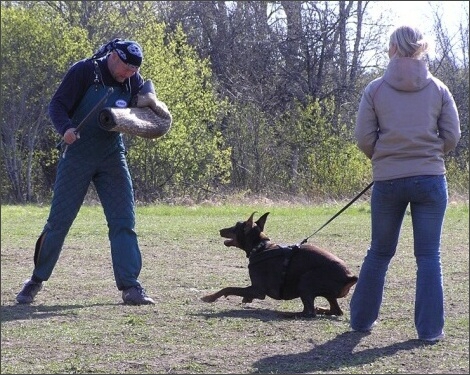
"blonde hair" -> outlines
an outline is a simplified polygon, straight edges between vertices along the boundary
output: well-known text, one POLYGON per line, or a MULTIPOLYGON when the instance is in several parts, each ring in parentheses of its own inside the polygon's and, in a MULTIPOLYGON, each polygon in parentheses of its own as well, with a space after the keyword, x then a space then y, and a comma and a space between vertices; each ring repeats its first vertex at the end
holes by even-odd
POLYGON ((397 52, 396 53, 398 57, 409 57, 417 59, 421 59, 425 58, 429 50, 430 45, 424 38, 423 34, 418 28, 410 26, 405 25, 399 27, 394 30, 390 37, 390 44, 394 44, 397 48, 397 52))

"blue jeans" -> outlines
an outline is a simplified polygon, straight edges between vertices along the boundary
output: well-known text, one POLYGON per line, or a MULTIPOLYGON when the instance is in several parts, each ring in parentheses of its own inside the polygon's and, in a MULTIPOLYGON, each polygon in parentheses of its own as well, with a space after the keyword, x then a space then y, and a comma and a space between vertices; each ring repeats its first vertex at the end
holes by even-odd
POLYGON ((383 296, 385 279, 389 264, 396 251, 404 215, 409 203, 412 221, 414 246, 414 254, 417 266, 414 321, 419 339, 429 339, 442 334, 444 325, 444 308, 443 281, 440 254, 440 246, 442 227, 448 199, 447 181, 444 175, 436 176, 418 176, 374 182, 371 199, 371 243, 363 262, 357 283, 350 302, 351 328, 358 331, 368 331, 378 317, 383 296))

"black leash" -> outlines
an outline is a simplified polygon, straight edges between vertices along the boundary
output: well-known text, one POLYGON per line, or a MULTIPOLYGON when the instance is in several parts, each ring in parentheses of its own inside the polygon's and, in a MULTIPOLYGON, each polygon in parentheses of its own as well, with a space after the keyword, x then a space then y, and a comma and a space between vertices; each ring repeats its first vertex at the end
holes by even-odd
POLYGON ((322 226, 316 231, 302 241, 300 244, 301 245, 307 242, 307 240, 318 232, 340 214, 345 210, 353 203, 363 194, 373 185, 373 182, 372 182, 366 187, 354 198, 344 207, 337 213, 331 218, 322 226))

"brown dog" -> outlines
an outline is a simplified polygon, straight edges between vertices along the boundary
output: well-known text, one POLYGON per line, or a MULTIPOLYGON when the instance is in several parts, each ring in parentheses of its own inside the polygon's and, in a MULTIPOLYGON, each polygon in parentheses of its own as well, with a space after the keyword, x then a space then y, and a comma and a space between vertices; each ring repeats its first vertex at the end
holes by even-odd
POLYGON ((245 251, 249 261, 248 267, 252 285, 247 287, 227 287, 215 293, 201 298, 204 302, 215 302, 219 297, 234 295, 243 297, 242 302, 248 303, 255 299, 263 299, 267 296, 277 300, 289 300, 297 298, 301 298, 304 308, 302 312, 293 315, 304 317, 314 317, 318 314, 339 316, 343 314, 336 299, 345 297, 358 278, 349 271, 344 261, 327 251, 310 244, 305 244, 290 246, 280 246, 272 242, 263 232, 265 223, 269 212, 267 212, 253 223, 254 212, 245 222, 238 222, 232 227, 225 228, 220 230, 220 236, 228 239, 224 241, 225 246, 235 246, 245 251), (326 298, 330 305, 329 309, 314 307, 314 299, 320 296, 326 298))

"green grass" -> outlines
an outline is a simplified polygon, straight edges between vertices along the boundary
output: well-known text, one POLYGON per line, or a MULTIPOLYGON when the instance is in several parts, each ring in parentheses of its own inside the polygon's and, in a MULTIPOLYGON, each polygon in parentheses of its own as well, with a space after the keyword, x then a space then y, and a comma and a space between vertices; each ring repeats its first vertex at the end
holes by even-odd
MULTIPOLYGON (((278 312, 302 310, 300 300, 278 301, 269 298, 244 305, 239 297, 223 298, 212 304, 201 302, 200 297, 226 286, 249 286, 246 254, 240 250, 224 247, 218 229, 246 219, 255 210, 255 218, 270 210, 265 231, 271 239, 281 244, 294 244, 311 235, 342 208, 344 204, 330 204, 311 206, 258 203, 252 205, 146 206, 137 208, 137 231, 143 258, 143 268, 140 279, 147 291, 156 301, 156 306, 124 306, 114 283, 106 225, 101 206, 84 206, 69 233, 60 258, 51 278, 31 306, 15 305, 15 297, 25 279, 31 275, 35 242, 45 223, 49 206, 1 206, 1 374, 130 373, 192 373, 197 374, 222 373, 335 373, 339 374, 402 373, 465 374, 469 372, 469 276, 469 226, 468 203, 451 204, 447 212, 442 243, 442 255, 446 301, 446 339, 434 345, 427 345, 417 341, 413 321, 415 269, 410 217, 406 216, 397 253, 390 266, 379 324, 370 335, 349 332, 349 295, 338 301, 345 314, 341 317, 321 317, 311 320, 281 318, 278 312)), ((308 240, 342 257, 354 272, 358 272, 369 242, 370 230, 370 212, 368 204, 357 202, 308 240)), ((327 302, 319 298, 316 305, 324 306, 327 302)))

